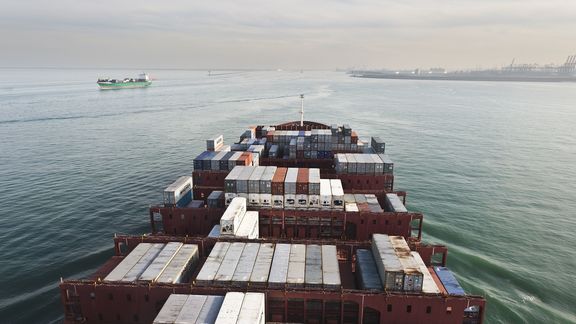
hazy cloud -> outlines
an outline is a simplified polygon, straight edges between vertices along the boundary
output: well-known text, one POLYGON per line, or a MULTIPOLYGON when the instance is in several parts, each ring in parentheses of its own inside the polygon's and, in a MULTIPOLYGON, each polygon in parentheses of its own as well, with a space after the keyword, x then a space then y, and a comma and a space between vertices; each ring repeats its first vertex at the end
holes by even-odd
POLYGON ((198 1, 104 0, 96 1, 74 0, 22 0, 16 1, 0 0, 0 65, 43 65, 60 66, 70 64, 89 66, 215 67, 270 68, 328 68, 354 66, 380 67, 385 66, 455 66, 498 65, 514 57, 543 63, 560 60, 576 51, 576 2, 563 0, 538 1, 530 0, 418 0, 396 1, 387 0, 295 1, 198 1), (112 49, 119 54, 140 52, 139 58, 105 55, 104 49, 112 49))

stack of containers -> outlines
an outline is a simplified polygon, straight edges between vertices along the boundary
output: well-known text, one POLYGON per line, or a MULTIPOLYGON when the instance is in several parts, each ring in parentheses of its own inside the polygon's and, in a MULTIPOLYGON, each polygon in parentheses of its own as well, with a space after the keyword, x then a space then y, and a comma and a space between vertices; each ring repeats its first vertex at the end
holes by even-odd
POLYGON ((225 203, 227 206, 231 202, 233 198, 237 197, 237 180, 244 170, 244 168, 240 167, 234 167, 231 171, 226 177, 224 182, 225 184, 225 203))
POLYGON ((234 235, 236 234, 244 216, 246 212, 246 199, 241 197, 235 197, 230 204, 220 219, 221 233, 222 236, 229 235, 234 235))
POLYGON ((248 152, 210 151, 205 151, 194 158, 194 170, 198 171, 202 170, 207 171, 228 171, 232 170, 234 166, 239 165, 246 166, 252 164, 252 155, 248 152))
POLYGON ((371 140, 371 146, 374 151, 379 154, 381 154, 385 153, 385 142, 379 137, 372 137, 371 140))
POLYGON ((288 168, 288 169, 284 183, 284 209, 294 209, 296 206, 296 187, 298 176, 298 168, 288 168))
POLYGON ((335 169, 338 174, 357 174, 378 175, 388 173, 392 173, 393 169, 393 163, 387 157, 383 155, 360 153, 347 153, 345 154, 336 154, 334 159, 335 165, 335 169))
POLYGON ((185 244, 178 242, 170 242, 166 244, 161 244, 141 243, 128 254, 104 279, 104 281, 112 281, 131 282, 140 281, 160 283, 181 283, 188 280, 189 275, 198 262, 199 257, 198 250, 198 246, 193 244, 185 244))
POLYGON ((179 323, 182 324, 207 323, 215 323, 224 300, 224 296, 193 295, 171 294, 154 320, 153 324, 179 323))
POLYGON ((309 179, 309 168, 299 168, 297 173, 296 192, 296 208, 301 209, 307 209, 308 207, 309 183, 308 185, 309 179))
POLYGON ((211 158, 210 163, 210 168, 209 170, 215 171, 219 171, 220 169, 220 164, 221 160, 230 152, 222 151, 218 151, 215 156, 211 158))
POLYGON ((374 258, 383 287, 387 290, 394 291, 399 291, 403 290, 404 284, 404 273, 402 265, 391 244, 387 234, 373 234, 372 245, 372 251, 374 258))
POLYGON ((238 197, 241 197, 246 198, 247 201, 249 198, 249 180, 253 172, 255 171, 256 167, 244 167, 239 175, 236 180, 236 193, 238 197))
POLYGON ((330 179, 330 183, 332 198, 332 208, 335 209, 339 209, 343 210, 344 208, 344 192, 342 186, 341 180, 339 179, 330 179))
POLYGON ((243 238, 250 239, 259 239, 259 213, 255 211, 246 211, 238 230, 233 236, 243 238))
POLYGON ((309 204, 309 208, 314 209, 318 209, 320 206, 320 180, 321 182, 320 173, 320 169, 316 168, 309 168, 308 191, 309 195, 308 198, 309 204))
POLYGON ((227 293, 221 306, 217 317, 214 323, 217 324, 225 324, 246 323, 265 324, 265 295, 262 293, 252 293, 230 292, 227 293))
POLYGON ((299 288, 304 287, 305 278, 306 270, 306 245, 302 244, 292 244, 290 248, 290 257, 288 266, 288 270, 286 279, 287 287, 299 288))
POLYGON ((206 141, 207 145, 207 150, 210 151, 218 151, 223 145, 224 144, 223 139, 223 135, 218 135, 206 141))
POLYGON ((322 249, 320 245, 306 245, 306 253, 305 276, 305 283, 306 287, 315 288, 322 288, 323 284, 322 275, 322 249))
POLYGON ((257 166, 254 170, 249 178, 248 183, 248 197, 249 195, 248 205, 251 207, 260 207, 260 180, 264 173, 266 167, 262 166, 257 166))
POLYGON ((260 180, 260 206, 263 208, 272 208, 272 182, 274 178, 277 168, 276 166, 267 166, 260 180))
POLYGON ((425 293, 435 294, 439 294, 440 290, 432 277, 427 267, 418 252, 412 251, 411 254, 423 275, 422 286, 422 291, 425 293))
POLYGON ((326 289, 339 289, 341 285, 339 266, 336 245, 321 245, 322 255, 322 269, 323 287, 326 289))
POLYGON ((224 202, 225 198, 224 191, 212 191, 210 195, 209 195, 207 199, 208 207, 211 208, 223 208, 224 206, 224 202))
POLYGON ((389 211, 394 212, 408 212, 406 208, 400 199, 397 194, 391 193, 387 194, 386 195, 386 207, 389 211))
POLYGON ((229 161, 237 152, 231 152, 229 151, 224 153, 227 153, 219 160, 218 165, 218 170, 223 171, 229 171, 229 161))
POLYGON ((359 287, 364 290, 375 290, 382 291, 383 289, 382 284, 379 278, 378 270, 371 251, 363 249, 358 249, 356 252, 356 277, 358 281, 359 287))
POLYGON ((164 204, 167 206, 175 206, 184 207, 189 203, 192 198, 192 177, 188 176, 181 176, 173 183, 164 190, 164 204))
POLYGON ((422 273, 419 266, 414 259, 411 253, 411 251, 405 239, 401 236, 390 236, 389 238, 392 245, 397 256, 398 256, 403 268, 404 274, 404 280, 403 291, 414 291, 418 292, 422 291, 423 274, 422 273))
POLYGON ((330 179, 321 179, 320 182, 320 205, 321 209, 331 209, 332 205, 332 199, 331 184, 330 179))
POLYGON ((288 168, 278 167, 273 177, 271 186, 272 200, 272 208, 284 208, 284 184, 288 168))

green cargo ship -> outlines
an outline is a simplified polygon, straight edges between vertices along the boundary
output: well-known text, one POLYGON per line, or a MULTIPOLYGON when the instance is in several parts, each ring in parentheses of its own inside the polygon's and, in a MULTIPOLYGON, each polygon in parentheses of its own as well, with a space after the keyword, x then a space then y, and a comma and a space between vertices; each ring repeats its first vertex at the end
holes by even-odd
POLYGON ((122 80, 104 78, 106 79, 98 79, 97 83, 101 90, 117 89, 136 88, 141 88, 148 87, 152 83, 149 77, 146 73, 138 75, 138 78, 126 78, 122 80))

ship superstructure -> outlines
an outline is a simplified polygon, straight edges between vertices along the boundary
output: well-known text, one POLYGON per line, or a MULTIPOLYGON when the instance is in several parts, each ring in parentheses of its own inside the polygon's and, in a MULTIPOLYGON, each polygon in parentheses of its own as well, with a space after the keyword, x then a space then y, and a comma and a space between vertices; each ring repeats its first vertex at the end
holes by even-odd
POLYGON ((195 323, 198 318, 210 318, 209 323, 278 322, 307 323, 483 323, 486 302, 484 297, 466 294, 446 265, 447 251, 446 246, 425 244, 421 241, 423 214, 406 209, 406 193, 394 189, 394 164, 386 152, 385 142, 377 136, 365 141, 348 125, 328 125, 303 120, 284 124, 248 127, 236 142, 226 146, 222 135, 209 139, 205 150, 192 159, 194 169, 190 175, 180 177, 165 190, 163 203, 149 207, 151 234, 140 236, 114 236, 115 255, 89 278, 62 281, 60 287, 66 323, 195 323))

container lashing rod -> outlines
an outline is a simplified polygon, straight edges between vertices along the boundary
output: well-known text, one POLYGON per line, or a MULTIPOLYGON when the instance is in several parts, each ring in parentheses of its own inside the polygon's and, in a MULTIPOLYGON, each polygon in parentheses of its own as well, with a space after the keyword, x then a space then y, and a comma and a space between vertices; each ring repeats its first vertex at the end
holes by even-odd
POLYGON ((301 117, 300 126, 303 127, 304 115, 304 94, 302 94, 300 95, 301 101, 301 113, 300 111, 301 117))

